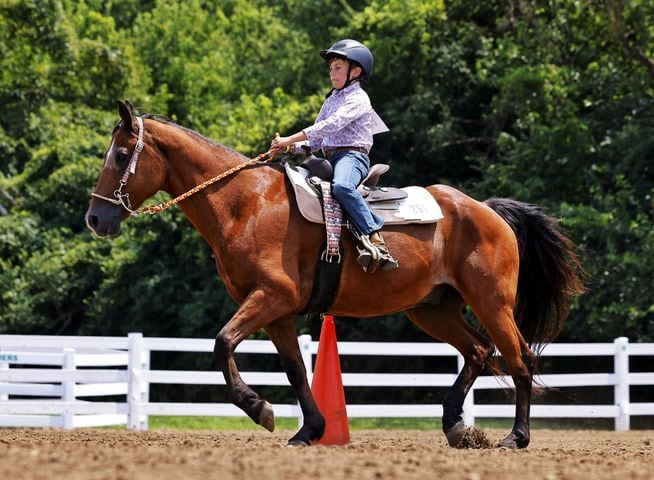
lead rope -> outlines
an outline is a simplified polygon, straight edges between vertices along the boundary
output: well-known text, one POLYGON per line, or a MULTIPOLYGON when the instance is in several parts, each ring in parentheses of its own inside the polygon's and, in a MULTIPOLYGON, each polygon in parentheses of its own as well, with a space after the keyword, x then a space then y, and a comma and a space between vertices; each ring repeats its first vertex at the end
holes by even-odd
POLYGON ((247 167, 261 162, 264 163, 270 162, 274 157, 270 153, 270 149, 266 152, 261 154, 256 157, 238 165, 200 184, 188 191, 166 202, 161 203, 157 205, 150 205, 144 206, 129 213, 133 216, 137 216, 146 214, 153 215, 159 213, 191 196, 218 181, 247 167))

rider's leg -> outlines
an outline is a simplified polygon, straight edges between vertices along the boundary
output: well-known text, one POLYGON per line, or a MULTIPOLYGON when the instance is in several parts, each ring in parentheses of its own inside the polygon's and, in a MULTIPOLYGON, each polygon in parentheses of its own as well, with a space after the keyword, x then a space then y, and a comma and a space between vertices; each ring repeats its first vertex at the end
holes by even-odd
POLYGON ((369 235, 383 226, 383 220, 372 212, 359 193, 357 187, 369 171, 369 158, 362 153, 354 151, 335 152, 329 159, 334 167, 333 190, 334 195, 359 231, 365 235, 369 235))
POLYGON ((361 234, 367 236, 374 237, 377 241, 371 244, 379 250, 381 263, 385 263, 394 268, 397 266, 397 262, 389 253, 379 231, 383 225, 383 220, 371 211, 356 188, 369 171, 369 158, 360 152, 350 151, 336 153, 329 159, 334 168, 333 190, 334 196, 339 202, 361 234))

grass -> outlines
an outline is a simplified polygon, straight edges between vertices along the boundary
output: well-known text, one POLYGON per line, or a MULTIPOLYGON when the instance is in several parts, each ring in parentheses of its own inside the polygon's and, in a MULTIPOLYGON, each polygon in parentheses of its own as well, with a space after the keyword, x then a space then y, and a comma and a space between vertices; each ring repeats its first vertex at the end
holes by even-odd
MULTIPOLYGON (((223 430, 254 430, 262 428, 246 417, 213 417, 191 416, 150 416, 149 421, 149 429, 184 429, 223 430)), ((434 430, 441 431, 441 418, 349 418, 349 426, 351 430, 385 429, 434 430)), ((532 419, 531 425, 533 429, 580 429, 613 430, 613 421, 610 419, 532 419)), ((510 430, 513 424, 513 419, 476 419, 476 425, 480 428, 494 428, 510 430)), ((297 420, 293 418, 276 418, 276 428, 286 430, 296 430, 298 426, 297 420)))
MULTIPOLYGON (((247 417, 220 417, 150 416, 149 421, 149 429, 198 429, 221 430, 252 430, 262 428, 247 417)), ((440 418, 351 418, 348 423, 351 430, 379 429, 407 429, 430 430, 442 428, 440 418)), ((275 418, 276 429, 296 430, 299 422, 293 418, 275 418)))

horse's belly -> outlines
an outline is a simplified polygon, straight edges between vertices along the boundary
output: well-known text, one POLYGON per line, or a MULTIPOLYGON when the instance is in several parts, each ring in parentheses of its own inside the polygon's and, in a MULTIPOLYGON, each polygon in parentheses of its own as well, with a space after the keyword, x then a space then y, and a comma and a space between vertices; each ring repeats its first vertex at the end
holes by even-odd
POLYGON ((378 316, 406 310, 425 301, 439 284, 439 280, 432 272, 424 271, 422 275, 404 265, 400 264, 400 268, 388 272, 380 270, 372 274, 362 272, 341 278, 338 293, 335 301, 330 310, 334 315, 358 317, 365 317, 378 316))

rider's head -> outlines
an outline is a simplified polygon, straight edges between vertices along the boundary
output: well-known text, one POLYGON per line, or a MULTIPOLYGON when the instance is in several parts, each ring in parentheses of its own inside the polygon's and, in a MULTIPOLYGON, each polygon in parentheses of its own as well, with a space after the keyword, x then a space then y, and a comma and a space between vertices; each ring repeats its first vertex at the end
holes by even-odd
MULTIPOLYGON (((371 52, 366 46, 356 40, 348 39, 344 39, 333 44, 329 49, 321 51, 320 54, 328 63, 331 69, 332 65, 337 66, 337 62, 333 60, 340 59, 347 64, 346 68, 345 83, 341 86, 334 85, 335 89, 340 89, 349 85, 354 81, 359 81, 372 77, 374 59, 371 52), (354 70, 358 67, 359 72, 354 70)), ((332 76, 332 84, 334 80, 332 76)))

